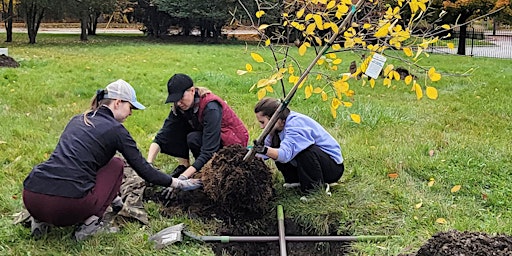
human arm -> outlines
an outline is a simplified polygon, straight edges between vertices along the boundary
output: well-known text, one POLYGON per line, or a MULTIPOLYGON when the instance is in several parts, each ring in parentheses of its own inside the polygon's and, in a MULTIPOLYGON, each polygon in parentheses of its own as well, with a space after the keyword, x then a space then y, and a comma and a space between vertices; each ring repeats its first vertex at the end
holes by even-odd
POLYGON ((148 153, 147 160, 150 164, 154 163, 155 160, 157 156, 160 151, 160 147, 157 143, 153 142, 154 143, 151 143, 148 153))
POLYGON ((208 103, 203 111, 203 119, 202 144, 201 149, 199 155, 195 160, 193 164, 186 170, 184 174, 189 177, 194 173, 202 168, 212 157, 214 153, 218 151, 221 145, 221 131, 222 111, 222 107, 217 101, 213 101, 208 103))
POLYGON ((155 168, 149 163, 144 158, 138 148, 135 142, 129 133, 126 129, 122 129, 118 134, 118 144, 119 142, 118 151, 121 153, 128 163, 135 171, 138 175, 146 181, 153 184, 167 187, 171 185, 172 181, 172 177, 169 175, 155 168))

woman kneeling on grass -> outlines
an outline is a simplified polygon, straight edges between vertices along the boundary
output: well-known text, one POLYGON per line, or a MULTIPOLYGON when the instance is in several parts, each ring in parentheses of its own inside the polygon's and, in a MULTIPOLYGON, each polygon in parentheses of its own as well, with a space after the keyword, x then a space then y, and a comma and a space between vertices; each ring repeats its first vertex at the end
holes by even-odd
POLYGON ((135 92, 131 85, 123 80, 118 80, 111 83, 103 90, 98 90, 91 102, 91 108, 84 113, 73 117, 64 130, 55 149, 48 160, 34 167, 24 182, 23 200, 26 208, 32 216, 31 231, 33 237, 38 238, 47 233, 51 225, 60 226, 78 225, 73 235, 76 240, 83 240, 89 236, 106 230, 102 221, 103 216, 108 206, 112 204, 114 210, 121 210, 123 203, 119 195, 123 176, 124 160, 114 156, 116 152, 120 152, 132 168, 145 180, 154 184, 187 190, 195 189, 201 186, 201 182, 197 179, 179 180, 152 167, 144 158, 130 134, 122 124, 132 113, 132 109, 144 109, 145 107, 137 101, 135 92))
MULTIPOLYGON (((254 146, 255 152, 271 158, 275 161, 277 168, 282 172, 285 182, 284 187, 288 188, 293 187, 300 186, 302 193, 308 193, 316 186, 337 182, 341 177, 344 171, 343 159, 339 143, 317 122, 308 116, 292 111, 287 107, 279 114, 278 119, 270 133, 264 140, 264 144, 254 146)), ((257 119, 260 124, 260 128, 264 129, 280 105, 280 101, 276 99, 264 98, 257 103, 254 110, 257 119)), ((305 196, 300 200, 308 200, 305 196)))

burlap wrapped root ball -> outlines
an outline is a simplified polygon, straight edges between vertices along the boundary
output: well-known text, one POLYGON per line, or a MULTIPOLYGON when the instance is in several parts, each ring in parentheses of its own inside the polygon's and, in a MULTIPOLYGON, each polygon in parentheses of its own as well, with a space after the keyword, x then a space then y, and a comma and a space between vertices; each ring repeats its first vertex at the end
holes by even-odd
POLYGON ((256 158, 250 161, 244 161, 243 159, 248 151, 246 148, 239 145, 232 145, 219 150, 203 168, 202 173, 202 179, 205 193, 220 207, 234 217, 249 218, 259 217, 263 216, 270 206, 273 194, 272 185, 272 174, 270 168, 265 164, 263 160, 256 158))

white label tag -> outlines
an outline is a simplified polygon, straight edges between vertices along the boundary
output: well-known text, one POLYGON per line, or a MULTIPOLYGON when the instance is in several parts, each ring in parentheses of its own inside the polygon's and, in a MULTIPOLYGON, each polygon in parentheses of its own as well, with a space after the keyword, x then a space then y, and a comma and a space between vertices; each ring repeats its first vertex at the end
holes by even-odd
POLYGON ((386 57, 377 53, 374 53, 374 54, 369 64, 367 70, 366 68, 365 74, 374 79, 377 79, 380 74, 381 70, 382 70, 386 60, 386 57))

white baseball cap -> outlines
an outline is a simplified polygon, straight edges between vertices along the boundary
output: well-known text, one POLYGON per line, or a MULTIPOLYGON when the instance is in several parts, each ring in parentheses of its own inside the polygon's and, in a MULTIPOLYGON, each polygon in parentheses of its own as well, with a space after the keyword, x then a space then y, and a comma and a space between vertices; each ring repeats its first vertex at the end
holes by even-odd
POLYGON ((135 91, 131 85, 125 81, 121 79, 118 80, 107 85, 105 94, 104 98, 115 99, 123 100, 128 102, 135 108, 141 110, 145 109, 145 106, 138 102, 136 98, 136 94, 135 91))

